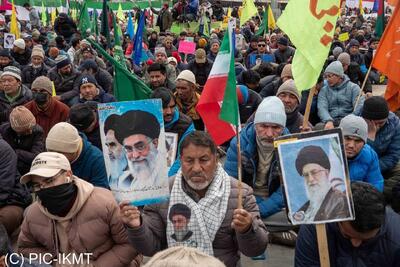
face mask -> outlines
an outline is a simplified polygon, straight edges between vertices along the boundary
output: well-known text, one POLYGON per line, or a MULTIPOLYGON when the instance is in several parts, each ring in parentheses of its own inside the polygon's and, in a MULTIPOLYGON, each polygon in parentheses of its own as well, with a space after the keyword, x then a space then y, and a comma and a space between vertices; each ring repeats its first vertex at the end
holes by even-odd
POLYGON ((37 92, 33 92, 33 97, 35 101, 38 105, 42 105, 46 103, 47 101, 47 94, 45 93, 37 92))
POLYGON ((71 207, 71 202, 76 195, 77 189, 76 185, 72 183, 66 183, 60 185, 43 189, 36 192, 36 194, 40 200, 42 205, 52 214, 61 217, 65 216, 68 211, 69 213, 68 207, 71 207))

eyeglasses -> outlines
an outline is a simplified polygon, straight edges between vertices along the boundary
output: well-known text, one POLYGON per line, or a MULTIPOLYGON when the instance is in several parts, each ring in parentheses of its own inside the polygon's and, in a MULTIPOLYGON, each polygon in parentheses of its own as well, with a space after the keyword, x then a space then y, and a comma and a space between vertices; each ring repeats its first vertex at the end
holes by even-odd
POLYGON ((266 45, 264 44, 258 44, 258 47, 266 47, 266 45))
POLYGON ((147 141, 149 142, 145 142, 141 141, 137 143, 132 146, 126 145, 124 145, 124 149, 126 152, 127 153, 139 152, 139 153, 144 151, 147 147, 153 140, 154 139, 151 139, 147 141))
POLYGON ((318 176, 321 172, 325 171, 325 169, 320 169, 318 170, 313 170, 308 173, 303 173, 302 175, 304 178, 309 179, 311 176, 314 177, 318 176))
POLYGON ((36 192, 41 190, 42 189, 47 188, 54 184, 54 182, 56 179, 57 178, 63 174, 64 174, 65 170, 64 172, 63 170, 59 172, 59 173, 52 177, 47 178, 43 180, 43 183, 31 183, 31 185, 33 192, 36 192))

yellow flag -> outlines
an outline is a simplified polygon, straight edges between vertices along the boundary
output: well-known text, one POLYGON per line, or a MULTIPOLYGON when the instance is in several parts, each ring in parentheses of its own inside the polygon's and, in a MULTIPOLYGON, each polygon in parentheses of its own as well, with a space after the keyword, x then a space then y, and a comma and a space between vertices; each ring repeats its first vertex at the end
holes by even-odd
POLYGON ((240 19, 240 26, 242 26, 244 24, 254 16, 256 16, 258 12, 253 0, 243 0, 242 9, 240 19))
POLYGON ((14 5, 14 1, 12 1, 12 13, 11 18, 10 33, 14 34, 15 35, 15 39, 19 39, 20 37, 20 32, 18 27, 17 18, 16 10, 14 5))
POLYGON ((270 29, 274 29, 276 28, 276 24, 274 16, 270 5, 268 5, 268 28, 270 29))
POLYGON ((56 92, 54 83, 52 80, 52 96, 56 96, 56 92))
POLYGON ((362 0, 359 0, 359 6, 360 14, 363 15, 364 15, 363 3, 362 0))
POLYGON ((278 27, 287 34, 296 48, 296 51, 292 63, 292 72, 297 89, 300 91, 310 88, 315 85, 328 55, 333 38, 340 5, 340 0, 326 0, 322 1, 312 0, 298 0, 294 1, 290 1, 277 22, 278 27))
POLYGON ((54 25, 56 18, 57 14, 56 16, 56 8, 54 8, 51 13, 51 23, 54 27, 54 25))
POLYGON ((119 4, 117 14, 117 18, 121 21, 125 22, 126 20, 126 19, 123 12, 122 7, 120 2, 119 4))
POLYGON ((231 17, 231 13, 232 11, 231 7, 228 7, 227 13, 227 17, 230 18, 231 17))

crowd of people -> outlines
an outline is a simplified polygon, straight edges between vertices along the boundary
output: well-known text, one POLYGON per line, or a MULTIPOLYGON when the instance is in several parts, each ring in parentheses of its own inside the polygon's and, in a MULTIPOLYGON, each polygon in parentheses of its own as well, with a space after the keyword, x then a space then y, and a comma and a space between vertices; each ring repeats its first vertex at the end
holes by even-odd
MULTIPOLYGON (((127 202, 116 203, 109 186, 119 174, 107 174, 103 153, 112 159, 121 154, 120 135, 115 137, 111 119, 100 129, 97 104, 118 101, 114 95, 114 66, 101 55, 77 28, 77 23, 67 13, 59 13, 53 26, 41 25, 37 9, 27 3, 23 6, 29 11, 30 20, 18 22, 22 37, 14 40, 12 49, 0 47, 0 266, 14 266, 6 256, 16 251, 22 254, 15 255, 19 261, 33 253, 48 253, 57 260, 59 253, 90 254, 90 266, 167 266, 172 262, 186 266, 240 266, 240 254, 256 260, 264 259, 268 241, 295 246, 295 266, 320 266, 315 226, 289 226, 279 163, 273 139, 289 134, 336 128, 342 129, 356 220, 326 224, 331 266, 399 266, 400 258, 400 139, 400 120, 396 112, 390 111, 386 99, 372 94, 372 85, 385 84, 385 77, 374 68, 366 74, 380 39, 374 32, 376 20, 373 16, 363 16, 358 9, 343 9, 337 23, 329 55, 317 83, 308 122, 304 124, 304 115, 310 90, 299 92, 293 79, 291 63, 296 51, 287 35, 278 28, 256 35, 262 24, 262 11, 242 26, 238 22, 235 29, 235 72, 241 125, 240 140, 243 184, 239 186, 237 137, 218 147, 212 140, 196 107, 219 51, 224 34, 224 29, 209 29, 211 33, 185 31, 175 34, 170 31, 173 23, 199 20, 222 21, 228 14, 220 1, 203 1, 197 6, 190 1, 180 0, 171 8, 166 2, 161 9, 147 8, 144 14, 148 17, 143 39, 143 48, 149 58, 136 66, 133 56, 134 43, 126 31, 128 23, 119 21, 123 33, 122 44, 127 68, 152 90, 151 98, 161 99, 165 131, 178 134, 179 147, 177 159, 169 171, 172 201, 185 199, 193 208, 189 211, 175 203, 173 215, 168 202, 136 208, 127 202), (181 40, 191 40, 196 43, 195 53, 186 55, 178 52, 181 40), (198 241, 190 245, 201 250, 174 246, 190 233, 198 241), (287 227, 275 232, 269 223, 278 221, 287 227), (196 231, 189 233, 186 227, 189 221, 196 222, 196 231), (349 40, 338 40, 341 33, 349 33, 349 40), (107 138, 102 146, 100 130, 107 138), (239 197, 244 205, 238 207, 239 197)), ((112 56, 115 50, 108 46, 105 36, 92 34, 86 37, 95 40, 112 56)), ((10 32, 9 16, 0 15, 4 18, 0 33, 0 45, 4 40, 4 34, 10 32)), ((234 8, 230 15, 239 21, 240 9, 234 8)), ((132 16, 138 20, 140 12, 136 9, 132 16)), ((331 166, 319 166, 328 173, 331 166)), ((318 150, 303 152, 318 155, 318 150)), ((390 19, 391 12, 387 9, 386 20, 390 19)), ((23 266, 46 266, 38 263, 23 266)))

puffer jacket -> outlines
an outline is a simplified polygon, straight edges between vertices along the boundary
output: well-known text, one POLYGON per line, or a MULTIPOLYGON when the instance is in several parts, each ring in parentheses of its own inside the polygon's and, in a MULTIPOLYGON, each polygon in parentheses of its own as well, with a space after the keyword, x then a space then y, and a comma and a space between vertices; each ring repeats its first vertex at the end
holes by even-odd
MULTIPOLYGON (((100 103, 105 103, 116 102, 116 100, 114 96, 110 94, 105 92, 103 89, 99 88, 99 94, 91 100, 90 101, 94 101, 100 103)), ((79 96, 76 96, 72 101, 73 103, 77 102, 82 103, 89 101, 85 99, 79 96)))
POLYGON ((19 63, 21 67, 23 67, 29 64, 30 62, 32 50, 30 49, 25 49, 24 53, 20 54, 21 53, 16 53, 13 51, 10 52, 12 57, 16 60, 15 61, 19 63))
POLYGON ((384 180, 379 167, 379 162, 377 153, 366 143, 359 154, 353 159, 348 159, 348 163, 350 176, 350 181, 361 181, 369 183, 376 187, 381 193, 383 190, 383 184, 384 180))
POLYGON ((197 64, 195 60, 192 60, 192 61, 188 63, 187 69, 191 71, 192 71, 196 78, 196 83, 200 85, 200 86, 204 86, 206 82, 211 71, 212 65, 213 67, 213 62, 207 59, 207 61, 203 64, 197 64))
POLYGON ((390 170, 399 162, 400 156, 400 120, 394 113, 390 112, 386 123, 377 133, 374 141, 368 139, 368 143, 375 151, 378 154, 379 160, 380 169, 383 173, 390 170))
POLYGON ((0 124, 4 123, 9 121, 9 116, 13 108, 17 106, 23 105, 31 100, 32 100, 32 93, 30 89, 23 85, 22 84, 20 94, 16 100, 12 103, 9 102, 5 95, 5 91, 0 91, 0 124))
POLYGON ((335 121, 340 121, 344 117, 352 113, 356 115, 360 115, 364 100, 364 97, 361 97, 354 112, 353 113, 354 106, 360 93, 360 87, 356 84, 352 83, 345 74, 343 82, 338 85, 334 87, 331 87, 326 83, 321 90, 318 95, 318 114, 322 122, 335 121))
MULTIPOLYGON (((253 122, 249 122, 241 131, 240 136, 242 159, 243 181, 253 188, 256 178, 258 162, 258 158, 255 127, 253 122)), ((269 197, 263 201, 258 203, 260 209, 260 213, 263 218, 267 217, 281 210, 284 205, 282 192, 280 183, 279 164, 276 157, 274 156, 271 163, 267 178, 268 184, 269 197)), ((231 141, 227 153, 227 157, 224 166, 225 171, 231 176, 235 178, 238 178, 237 159, 236 136, 231 141)), ((289 134, 289 133, 286 127, 282 135, 289 134)))
MULTIPOLYGON (((247 232, 242 234, 238 233, 231 227, 233 212, 237 208, 238 194, 238 182, 235 178, 230 178, 231 186, 231 192, 229 196, 227 209, 225 217, 222 222, 220 227, 215 236, 213 243, 214 256, 223 262, 226 266, 233 267, 238 266, 240 258, 238 251, 249 257, 259 256, 265 251, 268 240, 268 235, 264 224, 260 218, 259 211, 251 188, 244 184, 242 189, 243 197, 243 209, 247 210, 252 215, 253 219, 252 227, 247 232)), ((128 236, 131 243, 139 252, 146 256, 151 256, 160 251, 167 248, 167 241, 166 232, 169 202, 149 206, 145 206, 142 215, 142 225, 136 229, 128 228, 128 236)))
POLYGON ((79 91, 75 89, 78 85, 79 81, 78 79, 80 75, 79 74, 76 70, 73 70, 72 74, 70 76, 66 77, 60 75, 57 69, 57 67, 53 67, 53 68, 49 70, 48 75, 49 79, 54 82, 55 89, 57 94, 61 97, 61 101, 67 104, 70 101, 76 96, 79 95, 79 91))
MULTIPOLYGON (((91 185, 75 176, 74 181, 78 189, 78 199, 80 195, 84 195, 80 208, 76 210, 73 214, 68 214, 71 218, 67 227, 67 236, 69 245, 77 254, 84 253, 91 253, 90 261, 95 267, 139 266, 140 258, 135 250, 128 242, 127 233, 119 216, 119 208, 111 192, 102 188, 95 187, 91 189, 91 185)), ((60 251, 58 242, 57 225, 60 220, 59 218, 50 214, 41 206, 40 201, 36 201, 28 208, 23 222, 21 226, 21 232, 18 239, 19 252, 26 256, 30 253, 50 253, 55 258, 59 252, 69 253, 73 251, 60 251)))
POLYGON ((50 69, 47 65, 43 64, 42 64, 40 68, 33 68, 32 64, 28 64, 22 71, 22 83, 29 88, 31 87, 31 85, 36 78, 40 76, 47 76, 47 74, 50 69))
MULTIPOLYGON (((349 239, 344 237, 339 228, 338 223, 330 223, 326 224, 326 228, 328 244, 330 263, 332 267, 398 267, 400 260, 400 232, 398 229, 400 222, 400 216, 392 211, 390 208, 387 208, 384 222, 376 236, 364 242, 357 248, 353 247, 349 239)), ((299 232, 296 244, 295 259, 295 267, 317 267, 321 266, 319 258, 316 229, 314 225, 302 225, 299 232)))

